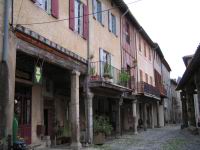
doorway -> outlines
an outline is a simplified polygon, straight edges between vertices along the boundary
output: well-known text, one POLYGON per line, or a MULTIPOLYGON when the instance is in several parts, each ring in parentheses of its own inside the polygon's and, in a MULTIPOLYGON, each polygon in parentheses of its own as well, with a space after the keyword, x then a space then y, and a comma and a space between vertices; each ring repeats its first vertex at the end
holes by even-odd
POLYGON ((31 105, 31 99, 32 95, 31 88, 32 90, 31 86, 25 85, 26 84, 16 83, 15 92, 15 104, 14 108, 16 117, 17 115, 18 121, 19 126, 18 135, 24 139, 27 144, 31 144, 31 105))

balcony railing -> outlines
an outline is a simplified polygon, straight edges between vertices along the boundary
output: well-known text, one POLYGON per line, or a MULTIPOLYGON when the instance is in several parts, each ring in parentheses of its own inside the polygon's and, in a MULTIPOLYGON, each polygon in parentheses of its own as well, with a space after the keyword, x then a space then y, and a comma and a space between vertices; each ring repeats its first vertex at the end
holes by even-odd
POLYGON ((158 89, 155 87, 149 84, 142 81, 140 82, 138 82, 138 93, 144 93, 155 96, 160 97, 160 94, 159 89, 158 89))
POLYGON ((110 64, 106 62, 99 61, 97 62, 91 62, 90 69, 90 80, 93 81, 104 81, 119 85, 130 88, 131 88, 135 87, 133 85, 135 82, 135 78, 131 76, 130 75, 127 70, 120 70, 114 67, 110 64))

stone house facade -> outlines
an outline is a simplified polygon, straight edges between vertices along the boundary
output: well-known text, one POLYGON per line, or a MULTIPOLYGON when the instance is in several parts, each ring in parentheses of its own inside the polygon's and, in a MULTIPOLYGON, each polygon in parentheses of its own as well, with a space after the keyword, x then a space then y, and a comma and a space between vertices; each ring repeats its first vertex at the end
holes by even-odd
MULTIPOLYGON (((127 131, 133 131, 136 135, 138 127, 142 126, 145 130, 149 127, 159 126, 164 126, 164 116, 163 99, 166 95, 163 91, 163 86, 161 80, 162 72, 161 68, 164 57, 158 45, 154 43, 130 12, 127 5, 121 0, 106 1, 104 0, 71 0, 67 1, 51 0, 20 0, 14 2, 13 9, 10 8, 9 23, 11 23, 8 40, 9 51, 7 59, 1 61, 1 74, 0 79, 3 84, 0 89, 2 100, 0 113, 6 119, 0 122, 0 131, 6 130, 0 133, 0 138, 1 142, 5 136, 12 135, 12 124, 13 118, 17 115, 19 123, 19 128, 18 135, 24 138, 27 144, 38 144, 43 146, 48 143, 57 144, 68 143, 75 149, 79 149, 82 143, 93 143, 93 120, 95 116, 106 116, 113 128, 113 134, 121 134, 127 131)), ((0 0, 0 16, 2 20, 4 14, 3 11, 4 1, 0 0)), ((1 35, 3 34, 3 27, 1 23, 1 35)), ((4 37, 1 36, 0 47, 4 37)))

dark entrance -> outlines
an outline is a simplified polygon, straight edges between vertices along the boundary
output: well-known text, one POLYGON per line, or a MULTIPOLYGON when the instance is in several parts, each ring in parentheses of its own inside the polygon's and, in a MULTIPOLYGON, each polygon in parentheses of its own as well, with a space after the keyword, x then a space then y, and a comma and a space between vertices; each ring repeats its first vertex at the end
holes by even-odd
POLYGON ((26 85, 24 84, 16 83, 15 94, 15 109, 17 113, 18 114, 16 114, 18 118, 19 128, 18 135, 23 138, 26 142, 27 144, 31 144, 31 94, 31 86, 26 85))

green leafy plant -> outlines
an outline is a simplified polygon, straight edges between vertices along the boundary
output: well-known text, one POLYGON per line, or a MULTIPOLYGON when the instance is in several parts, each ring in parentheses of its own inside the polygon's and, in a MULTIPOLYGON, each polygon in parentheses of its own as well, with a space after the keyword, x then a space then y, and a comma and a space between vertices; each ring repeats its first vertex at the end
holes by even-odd
POLYGON ((111 73, 111 65, 107 63, 105 63, 104 68, 104 75, 103 76, 105 77, 112 78, 111 73))
POLYGON ((130 74, 124 70, 122 70, 119 77, 120 78, 120 82, 123 84, 126 84, 130 79, 130 74))
POLYGON ((109 123, 109 119, 107 117, 101 116, 95 116, 94 119, 93 125, 94 129, 94 133, 98 134, 99 133, 104 133, 106 135, 110 135, 113 129, 112 125, 109 123))
POLYGON ((90 70, 90 75, 93 76, 95 75, 95 67, 91 67, 90 70))

